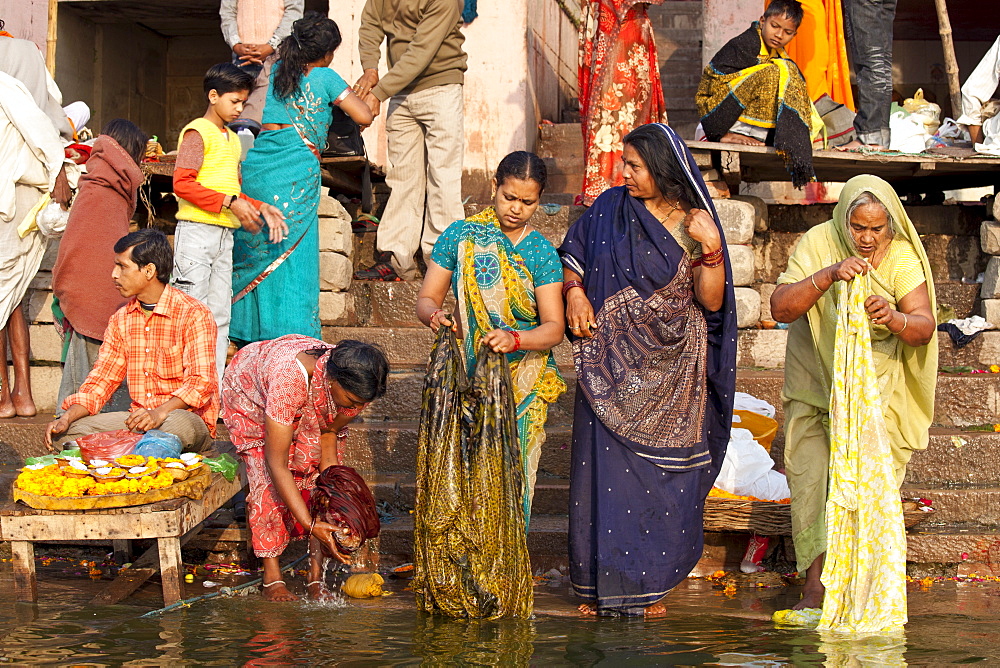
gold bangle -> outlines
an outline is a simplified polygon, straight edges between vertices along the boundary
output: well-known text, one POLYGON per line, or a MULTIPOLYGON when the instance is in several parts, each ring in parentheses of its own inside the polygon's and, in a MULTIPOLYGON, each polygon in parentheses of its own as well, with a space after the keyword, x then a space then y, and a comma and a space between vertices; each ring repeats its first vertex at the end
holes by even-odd
POLYGON ((899 331, 895 332, 893 332, 893 334, 898 335, 902 333, 907 327, 908 323, 907 315, 904 313, 900 312, 904 320, 904 325, 899 331))
POLYGON ((816 290, 822 294, 825 294, 826 290, 820 289, 817 284, 815 280, 815 273, 810 276, 811 282, 813 286, 816 290))

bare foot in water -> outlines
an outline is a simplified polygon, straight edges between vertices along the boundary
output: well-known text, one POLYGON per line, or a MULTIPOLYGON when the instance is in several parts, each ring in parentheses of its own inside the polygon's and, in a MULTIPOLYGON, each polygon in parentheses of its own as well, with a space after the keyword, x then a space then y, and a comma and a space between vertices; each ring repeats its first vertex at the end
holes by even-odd
POLYGON ((836 150, 844 152, 853 152, 862 149, 866 149, 872 151, 888 151, 887 147, 881 145, 871 144, 865 144, 856 139, 840 146, 834 147, 836 150))
POLYGON ((765 146, 764 142, 752 137, 732 132, 728 132, 718 140, 722 143, 729 143, 756 146, 765 146))
POLYGON ((578 606, 579 612, 586 616, 597 616, 597 607, 596 603, 585 603, 578 606))
POLYGON ((658 617, 665 616, 667 611, 665 605, 661 602, 657 602, 645 608, 644 615, 646 617, 658 617))
POLYGON ((292 602, 300 599, 289 591, 284 582, 277 581, 269 585, 262 585, 262 595, 265 601, 280 602, 292 602))
POLYGON ((334 597, 333 594, 327 590, 322 582, 311 582, 307 588, 309 600, 318 601, 326 600, 334 597))
POLYGON ((802 610, 812 608, 822 608, 825 590, 822 584, 811 584, 808 581, 803 590, 802 597, 800 601, 791 608, 794 610, 802 610))

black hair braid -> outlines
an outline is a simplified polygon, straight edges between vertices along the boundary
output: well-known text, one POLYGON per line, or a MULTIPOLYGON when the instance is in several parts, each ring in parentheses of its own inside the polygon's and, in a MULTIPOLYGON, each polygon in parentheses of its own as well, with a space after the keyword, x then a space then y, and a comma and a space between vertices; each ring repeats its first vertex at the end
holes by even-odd
POLYGON ((286 99, 297 93, 307 65, 322 58, 338 48, 342 40, 338 26, 334 21, 317 12, 311 11, 293 23, 290 35, 283 40, 278 48, 279 62, 274 78, 275 95, 280 99, 286 99))
POLYGON ((497 168, 495 176, 497 187, 503 185, 508 178, 514 178, 522 180, 532 180, 539 184, 539 192, 543 192, 547 184, 547 168, 543 160, 535 154, 527 151, 515 151, 504 157, 497 168))

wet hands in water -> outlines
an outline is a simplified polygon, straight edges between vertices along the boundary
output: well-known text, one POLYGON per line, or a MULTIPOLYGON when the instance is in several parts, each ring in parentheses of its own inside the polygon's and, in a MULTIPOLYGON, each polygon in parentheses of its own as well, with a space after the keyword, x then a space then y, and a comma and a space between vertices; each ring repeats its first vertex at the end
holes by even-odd
POLYGON ((347 564, 351 563, 351 557, 342 553, 339 548, 334 538, 334 534, 339 531, 343 533, 344 529, 322 521, 316 521, 311 528, 311 535, 317 539, 322 547, 324 552, 330 557, 342 563, 347 564))
POLYGON ((572 289, 567 293, 566 300, 567 305, 566 312, 567 325, 574 336, 586 338, 591 338, 596 327, 594 309, 582 289, 572 289))
POLYGON ((688 234, 693 240, 702 244, 710 246, 712 250, 721 246, 721 240, 718 229, 712 216, 706 211, 702 209, 692 208, 682 221, 688 234))
POLYGON ((829 277, 831 282, 842 281, 851 281, 855 276, 866 274, 870 269, 870 265, 863 259, 853 256, 828 267, 829 277))
POLYGON ((517 339, 512 333, 506 330, 498 329, 494 329, 483 336, 482 343, 490 347, 494 352, 503 353, 513 352, 517 347, 517 339))
POLYGON ((865 302, 865 308, 872 323, 887 326, 893 319, 893 311, 888 302, 883 296, 873 295, 867 298, 865 302))

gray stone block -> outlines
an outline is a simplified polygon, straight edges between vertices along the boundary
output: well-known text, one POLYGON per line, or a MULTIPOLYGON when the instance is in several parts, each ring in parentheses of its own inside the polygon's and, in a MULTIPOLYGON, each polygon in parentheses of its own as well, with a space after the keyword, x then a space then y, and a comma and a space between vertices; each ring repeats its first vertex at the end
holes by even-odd
POLYGON ((321 195, 319 203, 318 214, 319 218, 337 218, 351 220, 350 214, 346 210, 342 204, 336 199, 327 195, 321 195))
POLYGON ((981 290, 981 295, 984 300, 990 300, 1000 298, 1000 256, 993 256, 989 261, 986 268, 985 275, 981 290))
POLYGON ((995 196, 991 207, 992 213, 994 220, 1000 221, 1000 197, 995 196))
POLYGON ((320 292, 319 305, 320 320, 323 325, 337 325, 348 320, 353 303, 353 297, 343 292, 320 292))
POLYGON ((991 298, 982 300, 982 317, 995 325, 1000 324, 1000 299, 995 299, 991 298))
POLYGON ((319 250, 335 252, 350 256, 353 249, 353 235, 350 218, 319 218, 319 250))
POLYGON ((728 244, 747 244, 751 242, 753 237, 755 220, 755 212, 752 204, 734 199, 714 199, 714 203, 728 244))
POLYGON ((982 222, 980 230, 980 239, 981 247, 983 252, 991 255, 1000 255, 1000 222, 991 220, 982 222))
POLYGON ((747 328, 755 326, 759 322, 760 316, 761 298, 759 293, 752 288, 740 287, 735 288, 737 320, 737 324, 739 328, 747 328))
POLYGON ((732 195, 730 199, 734 201, 744 202, 751 205, 754 210, 754 231, 759 233, 769 229, 769 211, 768 206, 762 198, 750 195, 732 195))
POLYGON ((743 245, 730 245, 728 248, 730 261, 732 269, 734 285, 739 286, 750 286, 754 281, 755 268, 754 263, 754 253, 751 246, 743 245))
POLYGON ((350 288, 353 270, 351 260, 346 256, 338 253, 328 252, 320 252, 320 289, 324 291, 328 290, 335 291, 345 291, 350 288))

